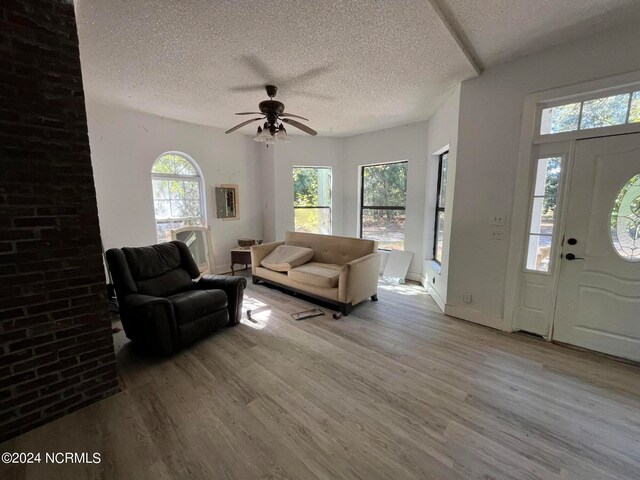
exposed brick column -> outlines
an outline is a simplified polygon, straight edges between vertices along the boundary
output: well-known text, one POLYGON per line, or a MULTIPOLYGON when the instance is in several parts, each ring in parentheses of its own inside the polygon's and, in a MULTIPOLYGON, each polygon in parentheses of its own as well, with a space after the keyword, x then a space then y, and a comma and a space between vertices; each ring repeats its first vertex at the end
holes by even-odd
POLYGON ((3 0, 0 6, 0 168, 0 442, 118 391, 113 345, 107 307, 96 199, 90 155, 74 8, 69 0, 3 0))

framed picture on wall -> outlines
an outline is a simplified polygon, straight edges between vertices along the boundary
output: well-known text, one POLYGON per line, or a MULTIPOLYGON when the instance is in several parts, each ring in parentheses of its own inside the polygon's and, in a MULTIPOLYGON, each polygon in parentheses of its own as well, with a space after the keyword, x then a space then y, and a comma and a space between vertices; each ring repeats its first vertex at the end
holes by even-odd
POLYGON ((215 187, 215 197, 217 218, 225 220, 239 220, 239 207, 238 184, 223 184, 215 187))

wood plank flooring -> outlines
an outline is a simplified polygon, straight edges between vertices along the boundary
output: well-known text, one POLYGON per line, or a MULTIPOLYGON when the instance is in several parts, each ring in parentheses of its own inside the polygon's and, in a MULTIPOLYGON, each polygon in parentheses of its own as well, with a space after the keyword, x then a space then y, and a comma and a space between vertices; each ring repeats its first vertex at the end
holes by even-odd
POLYGON ((372 479, 512 479, 587 480, 640 479, 640 368, 590 353, 572 350, 521 335, 507 334, 443 316, 421 286, 381 286, 379 303, 367 302, 339 321, 328 316, 295 322, 288 314, 310 307, 306 302, 266 287, 249 285, 244 306, 258 312, 238 326, 224 330, 168 359, 149 359, 135 354, 122 335, 117 338, 119 369, 126 389, 121 393, 3 444, 0 451, 39 452, 99 452, 103 461, 98 465, 56 465, 0 466, 0 478, 41 479, 96 478, 319 479, 349 478, 372 479))

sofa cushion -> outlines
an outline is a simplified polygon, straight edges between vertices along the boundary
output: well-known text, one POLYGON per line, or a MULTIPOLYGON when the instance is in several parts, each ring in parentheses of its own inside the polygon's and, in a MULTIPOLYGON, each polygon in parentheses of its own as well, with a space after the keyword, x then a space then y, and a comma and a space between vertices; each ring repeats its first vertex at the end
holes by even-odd
POLYGON ((302 283, 322 287, 334 288, 338 286, 340 272, 343 266, 334 264, 328 264, 313 262, 311 262, 292 269, 288 273, 289 279, 302 283))
POLYGON ((274 271, 282 272, 286 272, 294 268, 304 264, 311 260, 314 254, 312 249, 303 247, 286 245, 280 245, 267 255, 259 264, 264 267, 274 271))
POLYGON ((192 322, 200 318, 227 307, 227 297, 224 291, 220 290, 193 290, 176 294, 168 297, 173 306, 177 325, 181 325, 192 322))
POLYGON ((285 245, 311 248, 314 252, 313 261, 321 263, 344 265, 352 261, 365 256, 369 254, 377 252, 377 242, 370 240, 356 238, 298 232, 286 232, 285 237, 285 245))

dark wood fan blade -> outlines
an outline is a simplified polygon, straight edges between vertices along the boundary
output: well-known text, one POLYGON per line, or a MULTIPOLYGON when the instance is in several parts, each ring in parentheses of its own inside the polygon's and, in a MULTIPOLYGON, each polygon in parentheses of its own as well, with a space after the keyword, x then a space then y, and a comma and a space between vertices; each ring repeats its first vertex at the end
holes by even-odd
POLYGON ((240 113, 235 113, 235 115, 262 115, 262 112, 238 112, 240 113))
POLYGON ((225 134, 228 134, 233 132, 244 126, 256 121, 261 120, 266 117, 259 117, 257 118, 251 119, 247 121, 241 123, 233 127, 225 132, 225 134))
POLYGON ((281 114, 280 113, 279 117, 291 117, 301 119, 306 121, 310 121, 307 118, 285 112, 281 114))
POLYGON ((317 135, 317 132, 309 127, 294 120, 287 118, 281 118, 282 121, 309 134, 313 136, 317 135))

